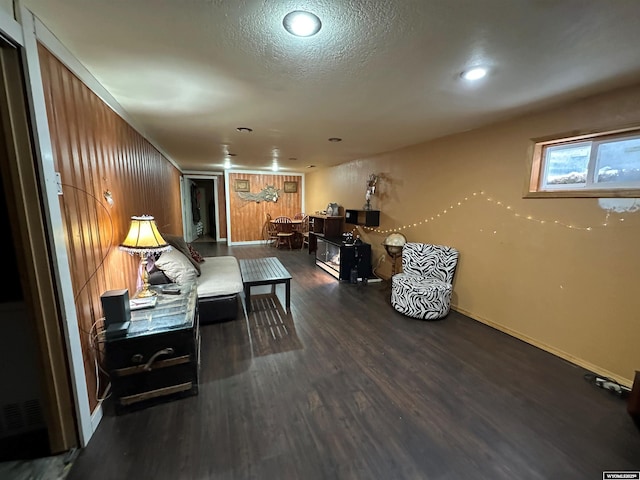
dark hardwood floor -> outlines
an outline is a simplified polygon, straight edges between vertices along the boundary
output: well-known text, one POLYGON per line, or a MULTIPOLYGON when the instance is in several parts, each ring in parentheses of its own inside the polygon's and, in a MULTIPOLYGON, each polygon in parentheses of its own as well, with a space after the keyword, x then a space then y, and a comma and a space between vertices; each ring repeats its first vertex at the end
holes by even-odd
POLYGON ((292 314, 284 315, 269 297, 257 296, 250 317, 202 327, 200 394, 117 417, 107 411, 88 447, 80 452, 67 478, 74 480, 129 479, 527 479, 601 479, 605 470, 640 470, 640 432, 626 412, 626 401, 585 381, 585 370, 452 311, 445 319, 433 322, 414 320, 396 313, 389 304, 389 283, 371 283, 367 286, 340 283, 316 266, 306 252, 252 246, 234 247, 198 242, 196 249, 206 255, 232 254, 242 259, 277 255, 292 275, 292 314))

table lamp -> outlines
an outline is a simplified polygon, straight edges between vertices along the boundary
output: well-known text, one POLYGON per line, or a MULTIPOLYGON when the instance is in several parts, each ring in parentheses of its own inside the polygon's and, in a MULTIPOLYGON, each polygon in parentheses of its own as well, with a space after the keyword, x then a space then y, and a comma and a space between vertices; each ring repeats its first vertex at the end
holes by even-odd
POLYGON ((140 255, 141 260, 140 265, 143 285, 141 289, 135 296, 135 298, 142 298, 151 297, 158 294, 149 289, 149 276, 147 270, 147 257, 152 254, 170 250, 171 246, 163 239, 158 230, 153 216, 144 215, 142 216, 132 216, 129 231, 124 241, 119 245, 119 249, 132 255, 136 254, 140 255))

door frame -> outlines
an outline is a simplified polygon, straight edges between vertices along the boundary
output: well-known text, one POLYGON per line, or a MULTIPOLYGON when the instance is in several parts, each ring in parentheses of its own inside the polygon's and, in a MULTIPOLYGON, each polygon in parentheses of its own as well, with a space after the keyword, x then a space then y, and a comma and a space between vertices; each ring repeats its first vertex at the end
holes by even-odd
MULTIPOLYGON (((221 237, 220 220, 220 203, 218 200, 219 196, 220 180, 223 174, 215 172, 213 173, 192 173, 184 174, 184 178, 187 180, 213 180, 214 209, 214 215, 216 226, 216 241, 222 241, 226 240, 226 237, 221 237)), ((184 211, 187 207, 186 202, 186 196, 190 195, 190 191, 185 184, 183 193, 182 191, 183 209, 183 229, 186 235, 187 229, 187 218, 192 219, 190 212, 184 211)), ((190 196, 189 198, 189 209, 190 207, 190 196)))
POLYGON ((5 26, 8 20, 0 10, 0 30, 3 34, 0 39, 0 148, 6 153, 8 161, 1 166, 8 211, 12 226, 11 232, 27 313, 25 320, 34 332, 39 366, 39 382, 51 453, 58 453, 77 447, 80 441, 66 346, 66 334, 55 281, 54 259, 46 217, 38 167, 32 141, 30 114, 25 99, 29 99, 20 49, 24 46, 22 35, 18 40, 18 44, 6 41, 7 33, 5 26))

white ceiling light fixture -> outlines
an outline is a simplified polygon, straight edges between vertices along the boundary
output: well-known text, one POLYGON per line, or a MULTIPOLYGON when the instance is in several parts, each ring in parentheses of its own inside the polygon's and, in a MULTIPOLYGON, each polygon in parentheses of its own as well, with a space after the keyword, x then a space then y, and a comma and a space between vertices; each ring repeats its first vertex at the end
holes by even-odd
POLYGON ((483 78, 487 75, 488 71, 487 67, 475 67, 465 71, 460 75, 464 80, 473 81, 479 80, 483 78))
POLYGON ((231 162, 229 158, 226 158, 224 162, 224 168, 227 169, 231 168, 231 162))
POLYGON ((272 171, 277 172, 279 169, 278 162, 275 160, 274 159, 272 166, 272 171))
POLYGON ((283 25, 286 30, 293 35, 301 37, 308 37, 316 34, 321 28, 322 24, 318 16, 310 12, 297 10, 289 13, 283 18, 283 25))

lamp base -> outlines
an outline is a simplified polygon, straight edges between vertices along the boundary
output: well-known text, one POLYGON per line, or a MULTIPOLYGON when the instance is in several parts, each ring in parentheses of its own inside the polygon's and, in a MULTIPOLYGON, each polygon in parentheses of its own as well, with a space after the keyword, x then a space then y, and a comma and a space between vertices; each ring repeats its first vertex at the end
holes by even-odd
POLYGON ((147 298, 152 297, 157 295, 157 292, 149 289, 149 276, 147 270, 147 253, 141 253, 141 260, 140 267, 141 277, 143 285, 140 291, 135 294, 134 298, 147 298))
POLYGON ((144 286, 141 290, 134 295, 134 298, 147 298, 155 296, 157 296, 157 292, 154 291, 149 289, 148 286, 144 286))

